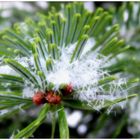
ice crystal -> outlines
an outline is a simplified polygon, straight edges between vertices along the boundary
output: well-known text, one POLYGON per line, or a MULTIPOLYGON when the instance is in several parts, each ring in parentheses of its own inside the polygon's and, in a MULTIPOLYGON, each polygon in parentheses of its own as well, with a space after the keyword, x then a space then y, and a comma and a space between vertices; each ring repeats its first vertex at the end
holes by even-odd
MULTIPOLYGON (((70 62, 70 58, 73 51, 73 48, 75 48, 76 43, 74 44, 62 49, 62 53, 60 59, 55 61, 54 64, 53 71, 52 71, 48 74, 47 79, 48 81, 54 83, 58 88, 61 84, 65 84, 72 83, 74 87, 78 88, 85 87, 90 83, 92 83, 94 86, 94 83, 97 83, 101 76, 102 76, 106 73, 105 71, 101 71, 101 69, 105 59, 99 59, 97 58, 101 55, 94 53, 85 58, 82 58, 71 63, 70 62)), ((92 41, 90 39, 87 44, 87 45, 83 51, 83 54, 87 52, 91 46, 95 43, 89 43, 92 42, 93 42, 93 38, 92 41)))

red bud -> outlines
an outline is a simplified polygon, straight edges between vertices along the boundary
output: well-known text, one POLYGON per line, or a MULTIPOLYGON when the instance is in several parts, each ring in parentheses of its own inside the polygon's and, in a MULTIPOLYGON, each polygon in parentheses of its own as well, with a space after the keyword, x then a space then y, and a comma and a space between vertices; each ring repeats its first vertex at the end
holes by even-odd
POLYGON ((52 91, 47 92, 47 95, 45 97, 45 99, 49 102, 47 103, 54 104, 60 104, 61 100, 61 98, 58 94, 57 96, 56 93, 52 91))
POLYGON ((39 91, 37 91, 34 95, 32 99, 34 104, 39 105, 46 103, 45 102, 45 94, 43 92, 39 91))
POLYGON ((72 84, 69 84, 67 85, 61 90, 63 95, 66 96, 72 93, 73 92, 73 88, 72 84))

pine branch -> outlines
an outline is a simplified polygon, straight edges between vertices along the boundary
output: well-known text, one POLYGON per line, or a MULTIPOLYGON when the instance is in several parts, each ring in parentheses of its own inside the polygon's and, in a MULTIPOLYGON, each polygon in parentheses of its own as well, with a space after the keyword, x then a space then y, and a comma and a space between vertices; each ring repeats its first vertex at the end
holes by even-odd
POLYGON ((61 12, 57 12, 54 8, 46 15, 40 14, 36 16, 36 20, 26 19, 24 23, 17 23, 11 28, 4 30, 2 34, 3 36, 0 42, 0 54, 2 57, 1 65, 10 66, 17 74, 8 73, 7 75, 3 70, 0 78, 2 91, 8 88, 9 92, 6 92, 0 96, 1 104, 0 110, 8 109, 12 107, 24 104, 24 105, 33 103, 37 105, 45 104, 37 119, 22 130, 14 138, 22 138, 30 137, 44 120, 48 111, 52 111, 52 107, 48 108, 49 104, 57 108, 57 105, 62 106, 62 110, 58 111, 60 138, 69 138, 69 133, 66 118, 63 107, 64 104, 76 108, 91 110, 98 110, 111 107, 136 96, 136 94, 128 94, 129 90, 129 87, 134 86, 139 81, 137 80, 126 79, 120 66, 117 65, 117 56, 128 50, 130 47, 126 44, 124 40, 120 39, 119 34, 120 29, 118 23, 112 26, 111 24, 113 16, 102 8, 98 8, 94 13, 90 12, 84 8, 83 3, 70 3, 61 8, 61 12), (9 87, 2 86, 7 82, 10 84, 9 87), (16 94, 19 89, 22 93, 16 94), (117 73, 122 72, 121 76, 117 73), (15 87, 16 91, 14 93, 15 87))

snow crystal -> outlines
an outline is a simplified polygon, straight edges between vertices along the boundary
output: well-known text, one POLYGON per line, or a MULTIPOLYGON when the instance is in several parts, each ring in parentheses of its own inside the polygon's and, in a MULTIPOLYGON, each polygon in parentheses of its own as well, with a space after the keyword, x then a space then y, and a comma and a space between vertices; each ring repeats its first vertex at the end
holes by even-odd
POLYGON ((95 44, 96 42, 94 38, 92 37, 88 39, 85 47, 83 51, 82 52, 81 56, 84 56, 87 52, 91 50, 91 49, 95 44))
MULTIPOLYGON (((60 86, 62 84, 67 84, 72 83, 73 86, 76 91, 76 93, 72 95, 74 99, 78 99, 82 101, 88 101, 89 105, 93 106, 92 100, 97 100, 98 107, 100 108, 104 103, 104 99, 113 100, 117 98, 117 97, 121 97, 127 95, 127 93, 122 91, 124 90, 122 89, 124 88, 120 87, 126 83, 125 79, 121 78, 120 77, 118 81, 114 81, 108 84, 109 88, 108 92, 104 90, 103 85, 101 86, 98 85, 99 80, 103 79, 105 76, 109 76, 108 72, 102 69, 106 64, 107 66, 107 57, 101 55, 97 52, 93 52, 87 56, 86 57, 82 57, 79 59, 70 63, 70 59, 74 48, 76 47, 76 42, 74 45, 70 45, 67 47, 62 49, 62 52, 61 57, 59 60, 55 60, 54 62, 53 71, 49 72, 47 76, 47 81, 53 83, 54 83, 56 91, 60 86)), ((86 45, 83 51, 83 55, 92 47, 94 43, 94 39, 90 39, 86 45)))

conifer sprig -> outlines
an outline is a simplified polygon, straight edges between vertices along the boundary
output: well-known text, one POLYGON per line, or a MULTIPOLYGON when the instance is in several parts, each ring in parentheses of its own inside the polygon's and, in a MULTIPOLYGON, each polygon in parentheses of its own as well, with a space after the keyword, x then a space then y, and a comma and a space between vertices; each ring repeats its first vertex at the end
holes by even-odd
POLYGON ((39 14, 35 20, 27 18, 24 23, 16 23, 13 28, 6 29, 2 33, 3 37, 0 41, 0 54, 2 57, 1 65, 8 66, 14 70, 16 74, 1 72, 0 77, 1 84, 0 85, 0 98, 1 110, 9 109, 21 105, 31 105, 32 103, 31 99, 35 96, 34 101, 37 104, 45 104, 42 109, 41 113, 37 119, 28 126, 15 135, 15 138, 25 138, 30 137, 37 128, 45 119, 47 111, 54 111, 58 114, 60 134, 60 138, 69 138, 69 133, 63 106, 65 105, 82 109, 99 110, 103 108, 111 107, 116 104, 123 101, 136 96, 136 94, 132 94, 128 95, 128 89, 127 84, 131 85, 134 83, 134 79, 130 80, 117 76, 116 71, 111 67, 115 65, 117 56, 128 49, 130 47, 124 43, 126 42, 118 37, 119 29, 118 24, 111 26, 112 16, 102 8, 98 8, 95 12, 92 13, 85 9, 82 3, 71 3, 63 7, 59 13, 54 8, 49 12, 47 16, 39 14), (64 133, 60 129, 65 129, 64 133), (2 86, 5 84, 6 82, 6 86, 2 86))

